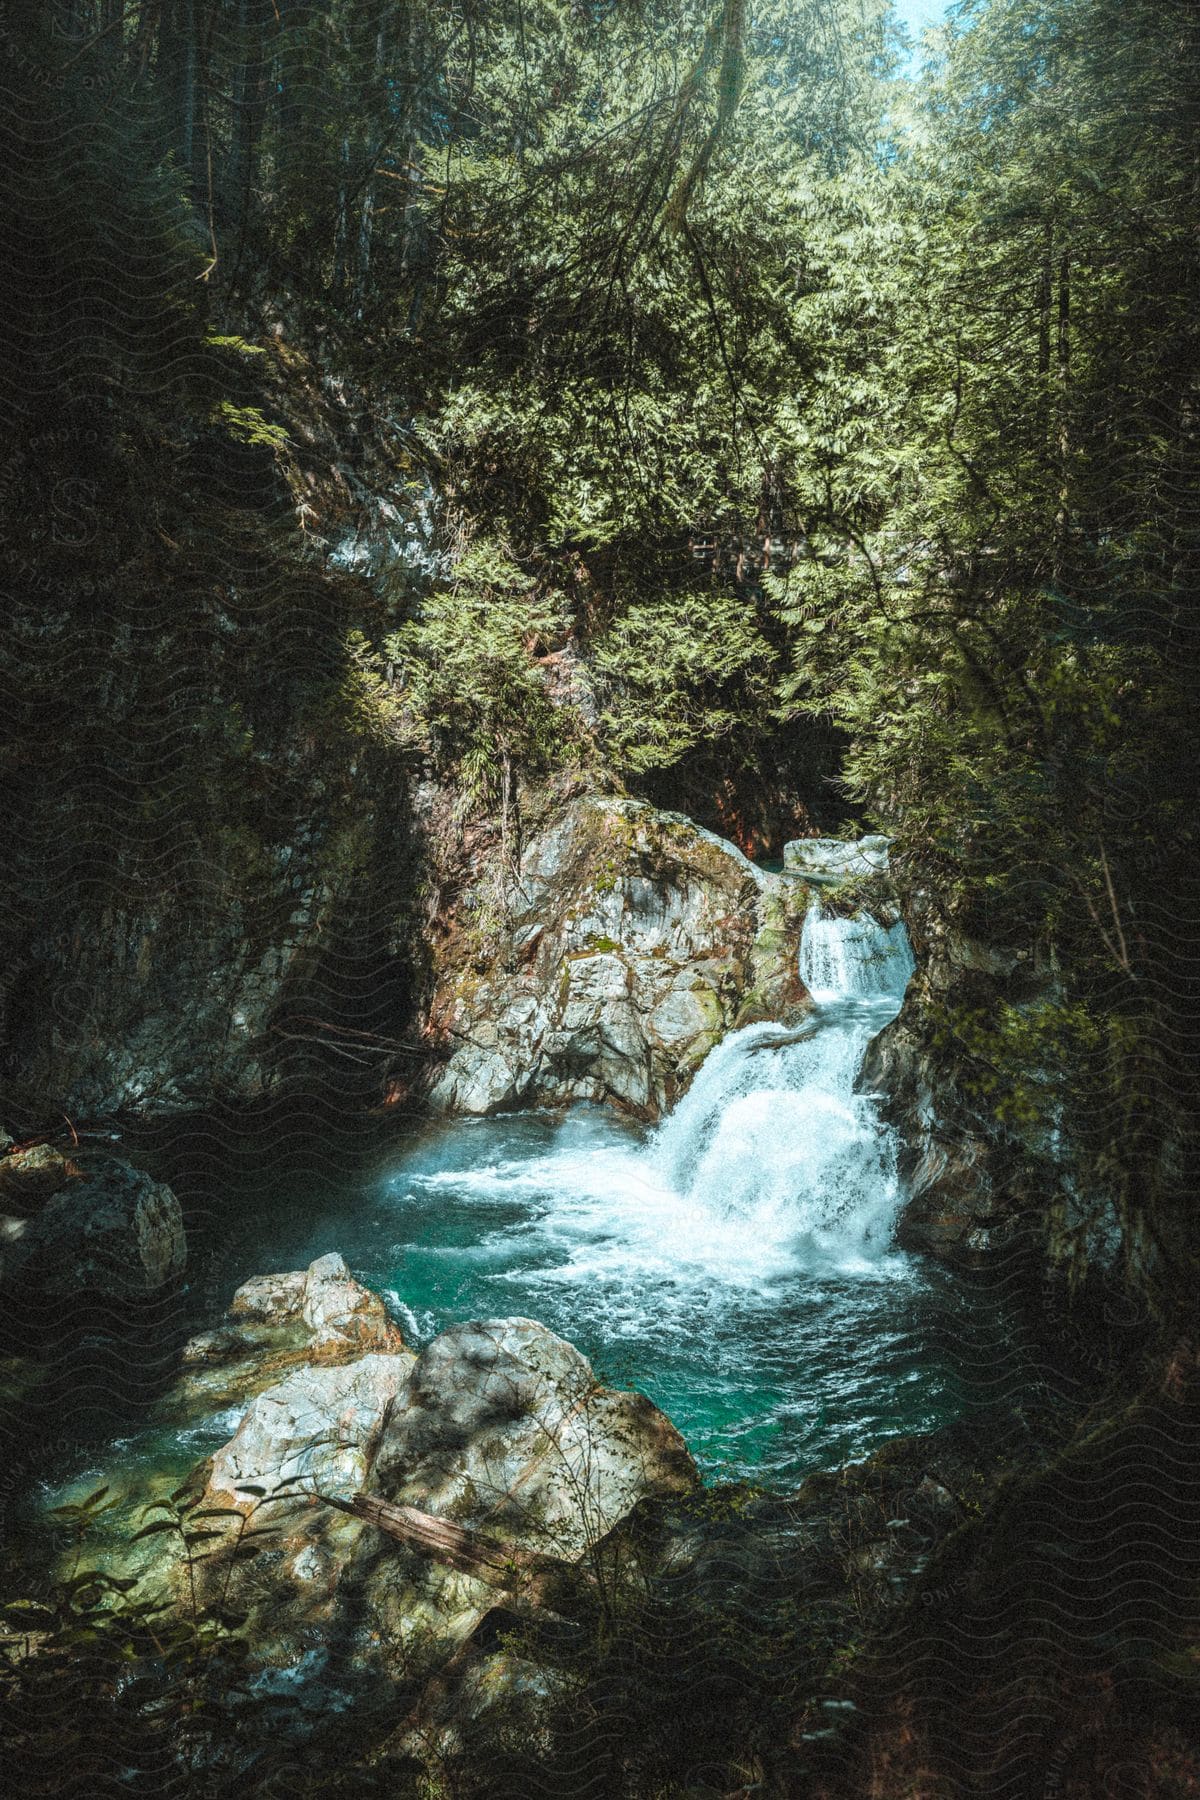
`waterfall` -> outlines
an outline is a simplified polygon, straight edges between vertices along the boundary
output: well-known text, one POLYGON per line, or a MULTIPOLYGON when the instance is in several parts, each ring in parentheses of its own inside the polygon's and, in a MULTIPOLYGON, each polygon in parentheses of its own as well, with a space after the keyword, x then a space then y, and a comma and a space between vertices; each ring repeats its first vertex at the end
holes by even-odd
MULTIPOLYGON (((797 1027, 762 1022, 729 1034, 710 1052, 681 1101, 646 1139, 635 1138, 588 1108, 569 1114, 541 1154, 507 1153, 412 1177, 424 1190, 446 1190, 483 1207, 521 1203, 537 1214, 514 1227, 526 1257, 534 1240, 553 1248, 556 1260, 539 1277, 548 1290, 564 1283, 614 1315, 614 1289, 642 1331, 648 1314, 722 1292, 770 1293, 772 1282, 805 1273, 860 1272, 878 1265, 889 1248, 900 1195, 892 1133, 879 1121, 873 1100, 854 1091, 867 1043, 898 1010, 912 963, 903 926, 828 918, 814 899, 801 940, 800 965, 817 1006, 797 1027)), ((511 1238, 503 1224, 477 1251, 485 1259, 511 1238)))
POLYGON ((804 925, 799 960, 800 978, 818 1006, 849 999, 894 1000, 897 1011, 915 966, 904 926, 899 920, 887 929, 866 913, 853 918, 826 917, 819 894, 814 894, 804 925))
POLYGON ((865 915, 853 920, 827 917, 815 899, 801 938, 800 970, 818 1010, 797 1029, 762 1023, 731 1034, 710 1054, 683 1100, 658 1129, 650 1153, 658 1175, 695 1208, 742 1220, 755 1231, 805 1242, 819 1258, 879 1253, 889 1241, 899 1196, 893 1138, 878 1120, 871 1099, 855 1093, 855 1083, 868 1042, 898 1010, 914 964, 902 923, 885 928, 865 915))

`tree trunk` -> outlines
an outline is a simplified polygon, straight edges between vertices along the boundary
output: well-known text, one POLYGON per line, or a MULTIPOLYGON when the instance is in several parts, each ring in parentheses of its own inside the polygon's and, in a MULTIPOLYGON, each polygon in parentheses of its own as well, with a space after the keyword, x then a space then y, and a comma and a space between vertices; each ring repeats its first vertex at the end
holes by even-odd
POLYGON ((1051 330, 1053 295, 1053 226, 1048 220, 1044 229, 1044 245, 1039 277, 1037 299, 1038 321, 1038 372, 1043 382, 1048 380, 1051 364, 1051 330))
MULTIPOLYGON (((353 295, 360 317, 369 280, 375 205, 375 190, 374 167, 365 169, 354 266, 353 295)), ((387 9, 381 14, 375 41, 373 77, 382 107, 386 88, 387 62, 387 9)))
POLYGON ((160 40, 159 60, 172 102, 172 135, 179 167, 187 176, 190 191, 194 196, 197 190, 196 92, 197 84, 196 0, 174 0, 170 28, 160 40))
POLYGON ((1056 358, 1058 433, 1059 497, 1055 526, 1056 562, 1056 580, 1061 584, 1065 572, 1064 561, 1069 523, 1069 501, 1071 445, 1070 426, 1071 284, 1070 251, 1062 253, 1059 264, 1056 358))
MULTIPOLYGON (((277 92, 280 130, 285 140, 295 138, 303 129, 305 114, 304 102, 305 70, 307 51, 307 29, 312 9, 312 0, 274 0, 274 15, 278 22, 278 38, 279 54, 277 92)), ((302 146, 284 141, 284 153, 302 146)))
POLYGON ((255 174, 255 163, 265 102, 265 36, 267 17, 265 0, 237 0, 237 54, 231 81, 230 164, 228 188, 241 240, 247 228, 255 174))
POLYGON ((342 298, 347 288, 348 265, 349 217, 351 174, 351 148, 349 136, 347 132, 341 138, 339 152, 339 174, 336 205, 334 237, 332 286, 335 296, 342 298))

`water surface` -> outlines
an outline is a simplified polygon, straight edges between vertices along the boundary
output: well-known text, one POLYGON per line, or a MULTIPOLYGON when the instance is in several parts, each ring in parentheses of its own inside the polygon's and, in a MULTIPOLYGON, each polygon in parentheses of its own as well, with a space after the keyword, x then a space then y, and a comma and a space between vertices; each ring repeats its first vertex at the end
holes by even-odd
MULTIPOLYGON (((800 951, 801 973, 818 1005, 798 1028, 762 1023, 729 1035, 712 1052, 673 1114, 652 1131, 597 1107, 410 1126, 370 1164, 338 1180, 300 1181, 223 1215, 221 1282, 204 1290, 210 1316, 251 1273, 301 1266, 332 1249, 340 1250, 359 1279, 381 1292, 415 1346, 458 1320, 517 1314, 535 1318, 580 1347, 605 1382, 642 1389, 673 1418, 706 1472, 788 1487, 812 1470, 865 1455, 889 1436, 934 1428, 963 1408, 959 1356, 967 1304, 957 1279, 896 1249, 893 1229, 902 1198, 893 1135, 854 1084, 868 1043, 898 1009, 913 964, 902 928, 828 918, 812 907, 800 951)), ((192 1462, 228 1437, 236 1419, 198 1421, 179 1442, 136 1427, 120 1441, 126 1469, 192 1462)))

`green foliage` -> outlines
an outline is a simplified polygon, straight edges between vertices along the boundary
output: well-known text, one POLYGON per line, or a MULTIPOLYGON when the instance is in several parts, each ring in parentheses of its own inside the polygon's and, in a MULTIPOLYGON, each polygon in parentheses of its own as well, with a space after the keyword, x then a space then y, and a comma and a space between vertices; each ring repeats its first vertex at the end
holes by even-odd
POLYGON ((566 619, 558 596, 538 592, 536 578, 525 573, 494 543, 475 544, 456 564, 453 588, 432 593, 422 604, 419 616, 386 639, 386 655, 396 663, 401 703, 409 709, 440 758, 457 768, 468 788, 479 797, 509 789, 514 762, 531 771, 544 770, 569 754, 575 732, 570 711, 554 704, 540 660, 563 635, 566 619))
POLYGON ((760 572, 795 534, 788 457, 795 385, 813 358, 793 319, 794 266, 806 258, 807 214, 830 171, 864 159, 883 8, 770 5, 751 18, 733 5, 679 9, 608 9, 583 21, 551 6, 525 18, 518 80, 500 52, 476 70, 479 130, 427 153, 426 220, 440 237, 438 286, 423 300, 419 342, 434 357, 419 431, 460 508, 561 595, 603 685, 602 753, 635 776, 672 765, 707 740, 741 744, 770 732, 770 670, 781 646, 757 616, 760 572))
MULTIPOLYGON (((454 8, 343 0, 203 9, 63 0, 53 11, 18 5, 5 50, 53 73, 51 125, 17 133, 14 192, 39 191, 70 264, 47 284, 38 229, 11 214, 12 333, 44 386, 70 345, 68 430, 82 398, 134 461, 151 553, 182 548, 190 573, 154 567, 155 580, 213 595, 209 566, 274 567, 266 530, 229 529, 230 497, 171 502, 161 475, 200 422, 214 423, 263 491, 295 452, 269 382, 294 367, 253 340, 282 294, 330 365, 364 374, 404 419, 413 461, 435 470, 450 547, 472 546, 404 623, 330 616, 307 697, 386 751, 426 745, 472 799, 511 799, 519 780, 579 760, 639 782, 717 752, 727 767, 764 767, 804 729, 846 733, 845 794, 892 831, 955 930, 1032 950, 1062 971, 1063 1004, 1139 1036, 1143 1110, 1184 1129, 1161 1051, 1196 997, 1156 898, 1187 871, 1191 783, 1159 776, 1189 758, 1199 361, 1194 143, 1200 61, 1194 11, 1173 0, 977 0, 956 9, 922 83, 899 83, 884 0, 708 0, 583 8, 558 0, 454 8), (112 242, 145 246, 137 271, 88 285, 112 242)), ((258 697, 224 691, 195 742, 193 844, 244 841, 221 791, 276 749, 258 697), (236 704, 248 733, 239 749, 217 724, 236 704)), ((1054 1088, 1087 1142, 1119 1098, 1079 1046, 1054 1088)), ((13 474, 2 502, 19 527, 30 491, 55 492, 60 469, 13 474)), ((79 563, 74 546, 34 532, 28 547, 56 578, 79 563)), ((1140 1128, 1124 1153, 1097 1137, 1092 1168, 1126 1159, 1124 1190, 1149 1146, 1140 1128)), ((129 810, 155 854, 168 805, 144 795, 129 810)), ((997 1067, 1032 1053, 994 1001, 997 1067)), ((218 635, 189 627, 185 650, 222 663, 218 635)), ((281 616, 259 632, 260 657, 297 634, 281 616)), ((311 721, 290 669, 279 713, 311 721)), ((112 528, 105 575, 128 566, 131 546, 112 528)))
MULTIPOLYGON (((167 1595, 139 1596, 137 1578, 115 1576, 86 1560, 87 1540, 96 1520, 114 1504, 103 1487, 81 1502, 54 1509, 49 1522, 71 1541, 65 1571, 31 1598, 13 1598, 0 1607, 0 1702, 6 1718, 6 1770, 16 1792, 42 1792, 47 1768, 68 1769, 82 1783, 91 1771, 94 1791, 103 1791, 118 1763, 128 1770, 129 1792, 150 1794, 169 1757, 180 1780, 204 1780, 212 1793, 231 1790, 246 1764, 231 1708, 237 1703, 249 1718, 255 1707, 244 1669, 250 1646, 236 1633, 241 1621, 221 1605, 200 1607, 185 1580, 182 1605, 167 1595)), ((199 1546, 213 1535, 202 1523, 201 1493, 185 1486, 155 1508, 161 1516, 136 1536, 168 1530, 178 1536, 187 1575, 205 1553, 199 1546)))
MULTIPOLYGON (((568 764, 640 780, 704 752, 769 766, 808 725, 844 731, 843 795, 895 836, 897 879, 926 896, 929 961, 981 944, 1013 978, 967 972, 933 1024, 941 1067, 1021 1154, 1120 1218, 1128 1257, 1164 1316, 1193 1307, 1200 1221, 1185 1180, 1196 1137, 1188 1045, 1200 992, 1175 897, 1195 877, 1194 715, 1200 451, 1199 14, 1182 0, 963 0, 919 90, 896 83, 883 0, 642 0, 639 5, 246 0, 218 6, 16 0, 6 19, 4 305, 17 382, 0 509, 17 607, 3 764, 10 815, 4 956, 25 1006, 26 920, 56 917, 78 945, 105 938, 110 892, 195 927, 194 897, 268 935, 325 863, 348 875, 369 856, 346 750, 431 755, 473 806, 498 800, 504 829, 520 782, 568 764), (415 603, 316 578, 308 547, 265 517, 280 469, 301 453, 278 384, 302 378, 279 344, 282 318, 332 383, 357 376, 369 411, 402 417, 414 464, 434 471, 453 568, 415 603), (277 875, 317 815, 341 826, 277 875), (53 510, 84 483, 87 530, 53 510)), ((78 1554, 61 1584, 11 1604, 0 1697, 20 1726, 5 1773, 28 1787, 65 1755, 109 1781, 135 1727, 158 1721, 212 1790, 242 1774, 227 1720, 247 1704, 238 1621, 221 1603, 164 1612, 82 1557, 103 1493, 62 1514, 78 1554)), ((608 1648, 590 1717, 619 1721, 609 1792, 670 1792, 683 1767, 726 1769, 729 1789, 760 1783, 761 1767, 731 1771, 730 1735, 775 1754, 795 1733, 790 1697, 812 1592, 775 1586, 773 1687, 737 1657, 745 1620, 672 1605, 608 1648)), ((174 1543, 186 1587, 218 1547, 198 1494, 182 1488, 148 1517, 142 1536, 174 1543)), ((817 1675, 858 1661, 858 1631, 805 1653, 817 1675)), ((503 920, 504 886, 474 920, 482 946, 503 920)), ((564 1728, 564 1768, 576 1773, 576 1716, 564 1728)), ((849 909, 880 897, 852 887, 832 898, 849 909)))
POLYGON ((219 402, 214 416, 232 436, 243 443, 260 446, 275 451, 286 449, 289 441, 286 428, 265 418, 260 409, 252 406, 237 406, 228 400, 219 402))
POLYGON ((971 7, 912 108, 900 106, 890 160, 872 174, 830 187, 808 237, 808 282, 796 305, 817 364, 795 400, 791 481, 807 515, 805 552, 764 584, 792 641, 779 716, 833 716, 852 737, 844 768, 848 792, 898 838, 898 864, 921 883, 941 934, 1021 951, 1041 968, 1042 993, 1011 998, 1000 981, 980 981, 967 1012, 943 1020, 946 1080, 963 1081, 1033 1154, 1054 1142, 1080 1191, 1109 1196, 1150 1279, 1170 1285, 1173 1258, 1197 1252, 1176 1185, 1188 1118, 1169 1052, 1196 997, 1160 899, 1184 880, 1195 828, 1191 785, 1161 775, 1186 763, 1186 688, 1196 677, 1194 641, 1182 633, 1184 590, 1196 558, 1194 393, 1200 373, 1200 334, 1185 295, 1195 284, 1197 194, 1185 145, 1200 80, 1196 24, 1175 7, 1165 30, 1154 7, 1097 0, 999 0, 971 7), (1146 1254, 1147 1230, 1173 1243, 1169 1256, 1146 1254))
POLYGON ((670 599, 642 602, 617 618, 592 645, 592 661, 610 697, 601 719, 605 756, 616 768, 637 773, 672 764, 697 745, 727 737, 747 714, 770 706, 772 652, 753 614, 740 597, 719 593, 674 595, 670 599))

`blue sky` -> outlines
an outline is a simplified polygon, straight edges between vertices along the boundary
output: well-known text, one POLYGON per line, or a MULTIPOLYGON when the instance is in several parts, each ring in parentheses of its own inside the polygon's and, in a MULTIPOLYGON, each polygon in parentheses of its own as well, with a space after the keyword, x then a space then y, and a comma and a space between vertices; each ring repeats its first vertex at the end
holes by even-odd
POLYGON ((896 0, 896 12, 914 33, 918 33, 928 25, 940 22, 946 13, 948 0, 896 0))

